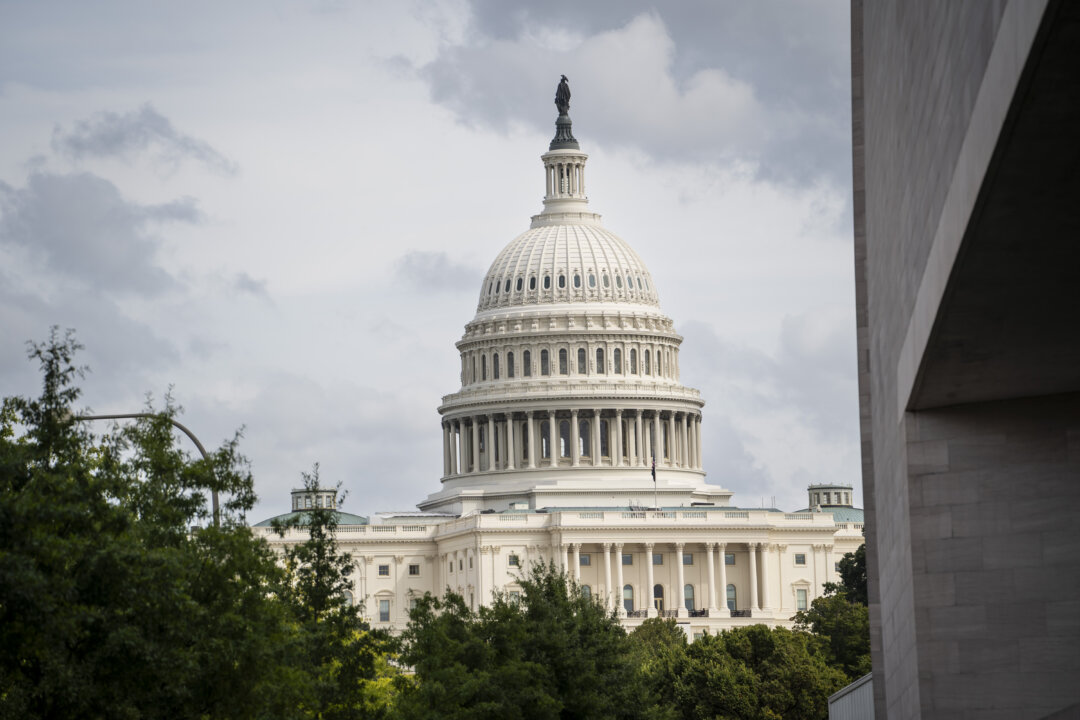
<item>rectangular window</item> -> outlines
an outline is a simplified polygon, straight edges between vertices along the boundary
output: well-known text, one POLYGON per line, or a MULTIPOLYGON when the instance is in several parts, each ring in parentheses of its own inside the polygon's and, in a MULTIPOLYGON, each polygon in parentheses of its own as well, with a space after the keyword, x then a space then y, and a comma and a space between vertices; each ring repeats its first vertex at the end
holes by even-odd
POLYGON ((622 565, 627 566, 633 565, 633 553, 622 553, 622 565))
POLYGON ((389 622, 390 618, 390 600, 386 599, 379 600, 379 622, 389 622))
POLYGON ((585 566, 591 566, 591 555, 587 553, 582 553, 584 554, 580 554, 580 566, 584 567, 585 566))
POLYGON ((834 570, 837 574, 838 573, 840 572, 840 563, 835 561, 834 566, 834 570))
POLYGON ((797 589, 796 592, 797 610, 803 611, 807 609, 807 589, 797 589))
POLYGON ((389 577, 390 573, 390 566, 387 564, 382 564, 378 566, 378 575, 381 577, 389 577))
POLYGON ((473 564, 473 558, 471 555, 469 558, 469 568, 472 569, 473 569, 474 565, 473 564))
POLYGON ((796 566, 806 566, 806 555, 803 553, 796 553, 794 556, 794 562, 796 566))
POLYGON ((420 564, 410 564, 408 572, 410 576, 420 576, 420 564))
POLYGON ((520 561, 519 556, 515 554, 508 555, 508 565, 511 567, 520 567, 520 561))
POLYGON ((693 565, 693 553, 683 553, 683 565, 693 565))
POLYGON ((459 558, 459 571, 463 570, 463 560, 459 558))
POLYGON ((409 606, 410 610, 412 610, 416 608, 418 604, 418 598, 412 597, 409 602, 409 606))
POLYGON ((724 558, 725 565, 731 566, 735 566, 735 553, 725 553, 725 560, 724 558))
POLYGON ((520 600, 520 591, 509 591, 509 598, 512 603, 518 603, 520 600))
POLYGON ((653 553, 653 565, 663 565, 663 561, 664 557, 662 553, 653 553))
POLYGON ((449 563, 449 567, 448 572, 452 573, 453 571, 453 563, 451 560, 449 563))

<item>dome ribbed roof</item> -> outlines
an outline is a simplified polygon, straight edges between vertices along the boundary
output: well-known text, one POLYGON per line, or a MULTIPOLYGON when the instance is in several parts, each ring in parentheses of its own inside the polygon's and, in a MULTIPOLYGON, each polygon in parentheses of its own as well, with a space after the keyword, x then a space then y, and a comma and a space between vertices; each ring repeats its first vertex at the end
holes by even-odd
POLYGON ((499 253, 486 274, 480 292, 478 310, 549 303, 623 303, 658 306, 659 300, 649 272, 639 256, 620 238, 597 224, 556 223, 534 227, 515 238, 499 253))

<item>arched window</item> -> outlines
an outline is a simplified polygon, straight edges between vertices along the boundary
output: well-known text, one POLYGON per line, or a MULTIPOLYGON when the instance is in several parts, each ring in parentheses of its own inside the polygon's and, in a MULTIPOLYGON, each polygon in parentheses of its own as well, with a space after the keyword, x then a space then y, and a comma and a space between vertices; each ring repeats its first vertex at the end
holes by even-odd
POLYGON ((603 287, 606 289, 610 288, 610 282, 609 278, 605 273, 602 277, 603 287))
POLYGON ((516 290, 517 292, 521 292, 523 288, 523 278, 519 277, 518 277, 516 281, 516 290))
POLYGON ((653 588, 653 603, 655 608, 662 614, 664 610, 664 590, 662 584, 656 584, 653 588))
POLYGON ((586 353, 585 348, 579 348, 577 352, 577 374, 586 374, 588 371, 586 353))
POLYGON ((474 355, 472 358, 472 371, 471 375, 472 379, 472 382, 476 382, 476 359, 474 355))
POLYGON ((615 279, 617 289, 621 289, 622 287, 622 279, 621 275, 617 275, 615 279))
POLYGON ((500 293, 501 284, 498 280, 494 281, 494 289, 496 294, 500 293))
POLYGON ((623 602, 624 610, 628 613, 633 612, 634 608, 634 596, 633 587, 628 584, 623 586, 623 602))
POLYGON ((560 274, 558 278, 558 289, 565 289, 566 285, 566 280, 565 275, 560 274))
POLYGON ((609 440, 609 423, 607 420, 601 419, 599 425, 601 452, 601 457, 610 457, 609 440))
POLYGON ((637 280, 638 289, 641 290, 642 290, 642 281, 640 275, 637 280))
POLYGON ((540 428, 541 450, 541 458, 547 459, 551 457, 551 446, 550 423, 546 420, 541 422, 540 428))
POLYGON ((569 421, 564 420, 559 423, 560 443, 560 458, 570 458, 570 425, 569 421))
POLYGON ((595 288, 596 286, 596 279, 594 274, 590 273, 588 277, 589 283, 589 287, 591 288, 595 288))
POLYGON ((596 367, 597 373, 602 374, 606 373, 606 366, 603 348, 597 348, 596 353, 596 367))
POLYGON ((486 355, 481 355, 481 379, 486 381, 487 377, 487 368, 486 355))
POLYGON ((514 378, 515 374, 514 353, 511 351, 507 351, 507 378, 514 378))
POLYGON ((618 347, 613 350, 613 369, 615 374, 622 374, 622 360, 621 351, 618 347))
POLYGON ((523 376, 527 377, 531 377, 531 353, 528 349, 523 352, 523 376))
POLYGON ((581 278, 580 274, 575 273, 574 276, 574 288, 577 289, 581 287, 581 278))
POLYGON ((550 375, 549 352, 545 349, 541 351, 541 375, 546 376, 550 375))
POLYGON ((687 611, 695 611, 695 598, 694 587, 691 583, 684 586, 684 606, 687 611))
POLYGON ((651 375, 650 350, 646 349, 644 352, 644 375, 651 375))
POLYGON ((638 367, 637 352, 635 348, 630 350, 629 372, 632 374, 638 374, 638 367))
POLYGON ((343 593, 343 598, 346 605, 351 607, 354 603, 354 597, 352 592, 346 589, 343 593))
POLYGON ((543 279, 543 290, 547 290, 551 289, 551 277, 546 275, 543 279))
POLYGON ((734 612, 737 606, 736 599, 736 589, 734 584, 728 584, 726 590, 726 600, 729 611, 734 612))
POLYGON ((627 286, 628 290, 632 291, 633 289, 633 281, 631 276, 627 274, 627 286))
POLYGON ((531 291, 535 291, 536 289, 536 277, 534 276, 529 278, 529 290, 531 291))
POLYGON ((497 380, 500 379, 500 359, 498 353, 494 353, 493 356, 493 379, 497 380))
POLYGON ((568 354, 566 349, 559 349, 559 375, 568 375, 568 354))
POLYGON ((579 419, 579 454, 582 458, 591 456, 591 443, 590 433, 591 421, 584 419, 579 419))
POLYGON ((505 280, 504 291, 508 293, 510 291, 511 285, 511 280, 508 278, 505 280))
POLYGON ((581 594, 583 598, 590 599, 592 595, 591 585, 586 584, 581 586, 581 594))

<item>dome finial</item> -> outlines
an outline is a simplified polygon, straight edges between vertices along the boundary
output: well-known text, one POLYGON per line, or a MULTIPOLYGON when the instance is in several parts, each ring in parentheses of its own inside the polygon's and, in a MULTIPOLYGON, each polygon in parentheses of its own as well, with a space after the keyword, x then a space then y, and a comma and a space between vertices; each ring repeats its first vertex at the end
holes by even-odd
POLYGON ((562 75, 556 91, 555 103, 559 113, 556 123, 556 134, 549 146, 549 150, 566 149, 580 149, 580 146, 572 133, 572 122, 568 114, 571 94, 566 76, 562 75))

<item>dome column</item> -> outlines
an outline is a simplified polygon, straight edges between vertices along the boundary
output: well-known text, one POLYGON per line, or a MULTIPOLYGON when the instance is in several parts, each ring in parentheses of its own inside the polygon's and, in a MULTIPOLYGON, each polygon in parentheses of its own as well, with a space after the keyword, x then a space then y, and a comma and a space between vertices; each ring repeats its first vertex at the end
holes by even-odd
POLYGON ((465 426, 463 421, 459 419, 455 423, 457 432, 456 437, 457 443, 455 447, 457 454, 457 474, 463 474, 467 472, 468 466, 467 458, 465 426))
MULTIPOLYGON (((591 438, 592 443, 592 466, 602 466, 601 421, 601 410, 596 409, 593 414, 591 438)), ((610 451, 610 442, 609 444, 609 453, 610 451)))
POLYGON ((680 462, 680 466, 686 468, 691 466, 690 458, 688 434, 688 413, 682 413, 681 426, 680 462))
POLYGON ((652 422, 653 433, 651 445, 652 459, 658 465, 663 465, 663 453, 661 429, 661 422, 660 411, 656 410, 653 415, 653 424, 652 422))
POLYGON ((616 420, 615 424, 616 430, 614 447, 615 447, 613 462, 614 467, 623 467, 623 449, 622 445, 623 431, 622 409, 616 409, 616 420))
POLYGON ((698 451, 698 455, 696 461, 696 466, 699 470, 703 468, 703 463, 701 451, 701 415, 697 415, 695 418, 695 432, 696 444, 698 451))
POLYGON ((555 413, 552 409, 548 411, 549 434, 548 438, 549 442, 549 467, 553 467, 557 466, 559 453, 557 440, 558 430, 555 423, 555 413))
POLYGON ((636 463, 631 463, 642 467, 645 466, 644 438, 643 425, 643 410, 635 410, 634 422, 636 445, 634 456, 636 463))
POLYGON ((443 441, 444 477, 451 475, 450 448, 450 431, 448 422, 442 422, 443 436, 443 441))
POLYGON ((487 466, 487 471, 493 471, 497 469, 496 462, 495 419, 492 413, 487 416, 487 432, 486 436, 487 458, 488 459, 487 466))
POLYGON ((578 467, 580 463, 580 438, 578 412, 577 408, 571 411, 571 424, 570 431, 571 451, 572 467, 578 467))
POLYGON ((480 460, 480 421, 482 416, 474 416, 472 424, 472 450, 471 465, 473 473, 479 473, 481 469, 480 460))
POLYGON ((527 468, 532 469, 536 467, 536 457, 538 450, 538 443, 535 442, 536 437, 534 433, 534 412, 529 410, 526 414, 527 447, 528 451, 527 468))
POLYGON ((678 441, 676 431, 675 412, 669 412, 667 434, 667 465, 675 468, 676 464, 677 449, 678 441))
POLYGON ((515 459, 515 444, 514 440, 515 426, 512 412, 507 414, 506 423, 506 461, 505 465, 508 470, 516 470, 515 459))

